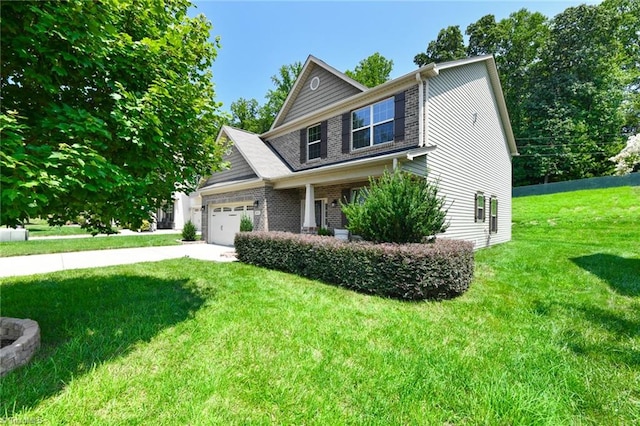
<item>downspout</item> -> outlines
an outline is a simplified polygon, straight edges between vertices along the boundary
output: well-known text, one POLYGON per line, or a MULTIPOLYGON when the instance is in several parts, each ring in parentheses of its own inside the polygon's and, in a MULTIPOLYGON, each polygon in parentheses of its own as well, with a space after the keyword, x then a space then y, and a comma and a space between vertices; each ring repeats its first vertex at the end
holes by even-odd
POLYGON ((424 141, 424 82, 420 73, 419 72, 415 75, 418 82, 418 116, 419 120, 418 133, 418 146, 423 147, 425 142, 424 141))

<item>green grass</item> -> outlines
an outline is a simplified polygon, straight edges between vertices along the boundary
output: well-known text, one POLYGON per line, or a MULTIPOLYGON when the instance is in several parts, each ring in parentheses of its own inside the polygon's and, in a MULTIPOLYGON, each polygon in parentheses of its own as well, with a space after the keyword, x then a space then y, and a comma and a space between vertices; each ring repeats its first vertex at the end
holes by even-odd
POLYGON ((25 226, 29 231, 29 237, 40 237, 78 235, 90 235, 86 230, 77 225, 53 226, 48 225, 47 221, 42 219, 31 219, 29 224, 25 226))
POLYGON ((11 242, 4 242, 0 243, 0 257, 19 256, 52 253, 57 253, 81 251, 140 247, 163 246, 180 244, 175 240, 180 239, 179 234, 161 234, 155 235, 114 236, 64 239, 50 239, 34 240, 11 242))
POLYGON ((486 424, 490 425, 639 424, 640 416, 640 188, 629 187, 514 199, 514 241, 476 253, 476 277, 469 291, 460 298, 442 302, 409 303, 367 296, 289 275, 237 263, 225 264, 184 259, 88 270, 78 270, 4 280, 2 287, 2 315, 36 319, 42 328, 42 347, 32 363, 2 378, 1 414, 14 423, 36 421, 45 424, 380 424, 486 424))

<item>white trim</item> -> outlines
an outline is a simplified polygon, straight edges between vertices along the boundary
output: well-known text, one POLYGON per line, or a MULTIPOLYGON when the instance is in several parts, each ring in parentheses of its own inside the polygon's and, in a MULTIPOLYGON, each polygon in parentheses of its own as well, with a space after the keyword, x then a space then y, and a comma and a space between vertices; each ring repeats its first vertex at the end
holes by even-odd
POLYGON ((319 86, 320 84, 320 80, 319 76, 314 76, 311 81, 309 86, 311 91, 315 91, 319 86))

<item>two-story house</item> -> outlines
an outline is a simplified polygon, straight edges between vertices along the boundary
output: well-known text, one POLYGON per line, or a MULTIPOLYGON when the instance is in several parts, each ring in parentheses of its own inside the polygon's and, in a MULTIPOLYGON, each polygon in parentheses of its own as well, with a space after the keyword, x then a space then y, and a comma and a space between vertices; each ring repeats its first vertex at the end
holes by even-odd
POLYGON ((511 158, 517 151, 493 56, 485 56, 438 64, 430 64, 373 88, 367 88, 317 58, 310 55, 269 132, 259 135, 226 126, 221 129, 219 138, 228 138, 232 144, 226 158, 231 167, 211 176, 198 191, 202 199, 202 236, 209 243, 232 245, 242 215, 248 215, 253 221, 255 230, 299 232, 314 232, 318 227, 344 228, 346 224, 340 208, 340 200, 352 200, 372 177, 380 176, 384 170, 399 167, 438 182, 440 195, 446 197, 450 226, 442 237, 470 240, 479 248, 511 239, 511 158))

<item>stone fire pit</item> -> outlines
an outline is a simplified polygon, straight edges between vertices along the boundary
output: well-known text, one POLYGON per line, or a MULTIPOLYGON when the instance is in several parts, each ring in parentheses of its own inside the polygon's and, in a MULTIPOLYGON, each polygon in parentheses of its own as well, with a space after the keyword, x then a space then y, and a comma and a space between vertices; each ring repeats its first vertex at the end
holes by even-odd
POLYGON ((30 319, 21 319, 4 317, 0 317, 0 337, 1 341, 0 356, 0 376, 4 376, 12 370, 28 363, 40 345, 40 331, 38 323, 30 319))

